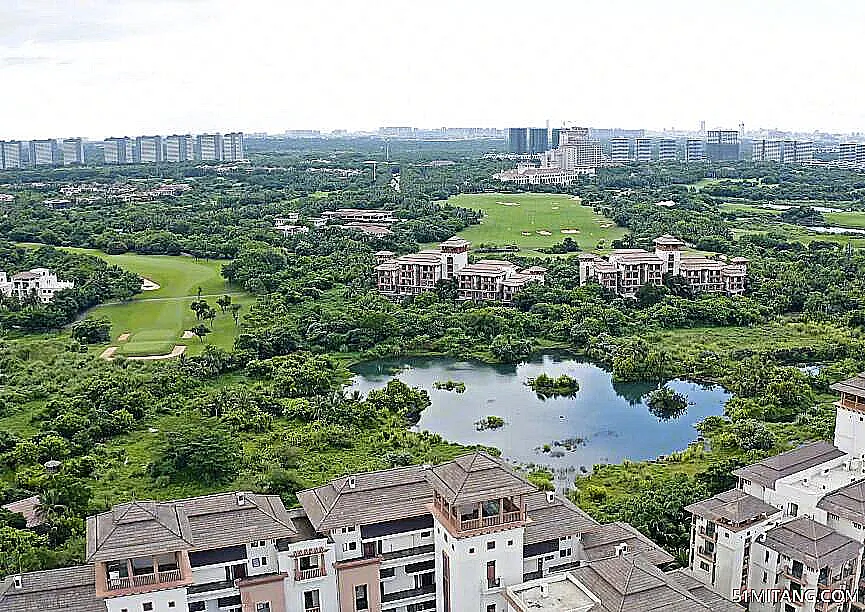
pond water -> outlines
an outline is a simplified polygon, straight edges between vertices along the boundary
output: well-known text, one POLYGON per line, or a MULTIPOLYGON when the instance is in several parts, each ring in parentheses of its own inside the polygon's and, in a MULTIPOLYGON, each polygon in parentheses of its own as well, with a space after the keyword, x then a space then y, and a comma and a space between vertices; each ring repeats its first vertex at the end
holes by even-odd
POLYGON ((560 483, 572 482, 575 473, 591 470, 595 463, 618 463, 625 459, 642 460, 684 449, 698 436, 693 424, 707 416, 723 414, 723 406, 729 395, 722 387, 704 385, 682 380, 672 380, 668 386, 686 395, 692 404, 685 415, 662 422, 647 409, 645 398, 657 385, 653 383, 613 383, 610 373, 593 364, 581 362, 555 354, 544 354, 530 362, 517 365, 495 365, 436 357, 379 360, 358 364, 351 369, 356 374, 351 389, 363 392, 382 387, 392 378, 398 378, 410 386, 418 386, 429 392, 432 403, 424 412, 417 428, 441 434, 447 440, 464 444, 481 444, 496 447, 514 463, 543 465, 552 469, 560 483), (542 400, 524 382, 542 373, 557 377, 564 373, 578 380, 581 389, 573 396, 542 400), (502 417, 507 424, 502 428, 478 431, 475 422, 491 415, 502 417), (465 382, 466 390, 462 393, 434 389, 434 382, 448 380, 465 382), (567 450, 560 441, 579 440, 567 450), (544 445, 550 445, 550 452, 543 452, 544 445))
POLYGON ((834 226, 807 226, 808 229, 818 233, 827 234, 861 234, 865 235, 865 229, 857 228, 849 228, 834 226))

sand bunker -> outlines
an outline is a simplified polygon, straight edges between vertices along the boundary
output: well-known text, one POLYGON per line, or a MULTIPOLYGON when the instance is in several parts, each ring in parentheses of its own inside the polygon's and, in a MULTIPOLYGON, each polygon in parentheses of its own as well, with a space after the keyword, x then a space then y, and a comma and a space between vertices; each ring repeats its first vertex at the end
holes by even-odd
POLYGON ((523 236, 530 236, 531 234, 531 232, 522 231, 521 234, 523 236))
POLYGON ((100 355, 101 359, 112 360, 114 354, 119 348, 115 346, 112 346, 105 349, 100 355))
POLYGON ((169 353, 161 355, 139 356, 127 357, 127 360, 134 361, 139 361, 162 360, 177 357, 184 353, 187 349, 187 345, 176 345, 173 350, 169 353))
POLYGON ((128 341, 132 334, 128 333, 124 333, 117 337, 117 342, 124 342, 128 341))
POLYGON ((189 339, 195 337, 195 335, 193 331, 189 330, 185 330, 182 334, 182 339, 189 339))
POLYGON ((520 206, 520 204, 515 202, 502 202, 500 201, 496 203, 499 204, 506 206, 520 206))
POLYGON ((142 291, 152 291, 160 289, 160 285, 156 283, 149 279, 142 277, 142 291))
POLYGON ((574 229, 563 229, 562 228, 561 233, 566 234, 576 234, 580 233, 580 230, 574 229))
POLYGON ((552 235, 552 233, 548 231, 544 230, 540 230, 536 232, 539 233, 537 234, 544 236, 548 236, 552 235))
POLYGON ((559 208, 559 206, 552 206, 551 210, 558 210, 559 208))

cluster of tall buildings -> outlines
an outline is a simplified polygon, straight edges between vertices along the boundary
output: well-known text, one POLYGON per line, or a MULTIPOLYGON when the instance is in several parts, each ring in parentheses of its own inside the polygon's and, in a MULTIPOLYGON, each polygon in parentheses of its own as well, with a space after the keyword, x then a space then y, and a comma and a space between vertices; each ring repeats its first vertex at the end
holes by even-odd
POLYGON ((844 165, 853 166, 865 166, 865 143, 847 142, 839 144, 839 162, 844 165))
MULTIPOLYGON (((581 127, 572 127, 552 130, 552 148, 547 147, 546 136, 547 132, 545 128, 533 128, 525 132, 527 148, 532 142, 539 148, 543 146, 544 150, 534 154, 540 157, 541 165, 537 167, 530 165, 521 165, 514 169, 497 173, 494 178, 506 182, 512 182, 519 185, 534 184, 567 184, 575 180, 581 175, 593 175, 596 168, 606 164, 607 160, 599 141, 591 137, 589 128, 581 127), (537 134, 532 139, 532 132, 537 134)), ((517 128, 514 138, 522 138, 521 128, 517 128)))
MULTIPOLYGON (((244 135, 241 131, 223 134, 219 133, 192 135, 117 137, 108 138, 103 141, 104 163, 113 164, 201 161, 239 161, 245 159, 244 146, 244 135)), ((67 165, 80 165, 94 161, 86 158, 83 138, 67 138, 63 139, 42 139, 27 141, 12 140, 0 142, 0 169, 13 169, 67 165)))
POLYGON ((808 163, 814 161, 814 143, 810 141, 786 140, 764 140, 753 140, 752 161, 767 162, 775 162, 787 164, 794 163, 808 163))
POLYGON ((201 161, 239 161, 244 159, 244 136, 241 131, 223 134, 218 133, 193 135, 148 136, 128 137, 114 137, 106 139, 103 144, 105 164, 114 164, 201 161))

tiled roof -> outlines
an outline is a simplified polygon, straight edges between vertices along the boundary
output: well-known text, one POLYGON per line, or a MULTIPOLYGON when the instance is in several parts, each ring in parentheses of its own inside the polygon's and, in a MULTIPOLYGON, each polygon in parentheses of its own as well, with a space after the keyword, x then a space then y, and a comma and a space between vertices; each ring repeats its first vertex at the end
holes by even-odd
POLYGON ((858 558, 860 554, 861 544, 807 517, 802 517, 780 525, 766 532, 763 544, 768 548, 799 561, 812 568, 836 567, 849 560, 858 558))
POLYGON ((536 487, 517 474, 502 460, 491 456, 481 450, 431 468, 427 471, 427 479, 434 489, 450 504, 471 504, 496 498, 527 494, 537 491, 536 487))
POLYGON ((134 501, 115 506, 112 510, 87 518, 87 561, 103 561, 129 557, 144 556, 163 553, 167 550, 189 550, 193 544, 188 518, 181 513, 175 504, 146 501, 134 501))
POLYGON ((831 389, 840 393, 847 393, 861 397, 865 397, 865 373, 861 373, 848 380, 838 382, 830 386, 831 389))
POLYGON ((667 572, 667 576, 679 583, 683 588, 687 589, 690 594, 715 612, 743 612, 742 607, 724 598, 713 591, 702 582, 693 577, 686 569, 679 569, 667 572))
POLYGON ((713 521, 721 522, 727 527, 731 527, 735 530, 778 513, 780 510, 758 498, 750 495, 739 489, 734 489, 717 494, 710 498, 685 507, 686 511, 713 521))
POLYGON ((828 512, 860 524, 865 523, 865 480, 859 480, 844 487, 824 497, 818 502, 817 507, 828 512))
POLYGON ((654 565, 664 565, 673 561, 674 557, 660 547, 636 529, 627 523, 621 522, 614 522, 600 526, 583 534, 582 541, 584 553, 589 561, 595 561, 615 556, 617 547, 622 544, 626 544, 628 552, 641 554, 654 565))
POLYGON ((26 573, 21 575, 21 588, 15 588, 13 577, 9 577, 0 583, 0 609, 4 612, 106 612, 104 600, 96 598, 93 564, 52 570, 26 573))
POLYGON ((654 245, 655 244, 673 245, 684 246, 685 243, 679 239, 669 234, 665 234, 653 240, 654 245))
POLYGON ((569 501, 558 495, 553 495, 551 501, 546 491, 537 491, 522 497, 530 520, 525 527, 524 544, 529 545, 568 535, 581 534, 597 529, 599 525, 596 521, 569 501))
POLYGON ((297 496, 315 529, 322 533, 337 528, 413 517, 430 513, 426 506, 433 501, 433 492, 425 478, 425 468, 421 466, 410 466, 353 475, 339 478, 319 487, 299 492, 297 496), (349 486, 353 478, 354 486, 349 486))
POLYGON ((795 449, 763 460, 757 463, 734 470, 732 474, 770 488, 774 488, 775 483, 778 479, 815 466, 830 460, 841 457, 844 453, 829 443, 822 441, 818 441, 803 445, 795 449))
POLYGON ((37 512, 37 508, 39 503, 39 496, 36 495, 7 504, 1 507, 13 513, 21 514, 25 519, 27 528, 31 528, 40 525, 42 521, 37 512))
POLYGON ((685 270, 690 269, 721 269, 727 265, 720 261, 702 257, 682 257, 680 263, 680 268, 685 270))

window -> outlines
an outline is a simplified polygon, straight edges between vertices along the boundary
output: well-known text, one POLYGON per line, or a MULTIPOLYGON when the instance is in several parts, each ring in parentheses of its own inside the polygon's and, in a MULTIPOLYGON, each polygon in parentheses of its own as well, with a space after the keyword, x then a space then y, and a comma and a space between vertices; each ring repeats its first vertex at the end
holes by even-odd
POLYGON ((142 604, 142 610, 145 612, 149 612, 153 610, 153 603, 151 602, 146 602, 142 604))
POLYGON ((385 578, 390 578, 395 576, 395 568, 384 568, 380 569, 380 578, 384 579, 385 578))
POLYGON ((319 590, 315 590, 309 591, 304 592, 303 596, 304 606, 304 611, 317 610, 320 606, 319 590))
POLYGON ((307 556, 300 557, 299 562, 299 569, 303 571, 307 570, 316 569, 319 567, 319 555, 309 555, 307 556))
POLYGON ((427 538, 431 536, 431 531, 423 531, 422 533, 421 531, 420 537, 425 538, 427 538))
POLYGON ((700 569, 704 571, 709 571, 710 568, 709 564, 703 561, 701 561, 700 564, 700 569))
POLYGON ((204 612, 206 608, 206 603, 203 601, 199 601, 195 602, 188 603, 189 612, 204 612))
POLYGON ((495 541, 490 541, 486 543, 486 546, 487 550, 494 550, 496 546, 496 545, 495 541))
POLYGON ((368 593, 367 584, 355 586, 355 611, 358 612, 369 610, 368 593))
POLYGON ((828 519, 833 520, 839 520, 839 516, 835 514, 831 513, 828 513, 828 519))
POLYGON ((264 602, 257 602, 255 605, 255 612, 271 612, 271 606, 269 601, 264 602))
POLYGON ((168 601, 168 608, 175 608, 176 604, 175 601, 168 601))
POLYGON ((260 560, 260 565, 263 566, 267 566, 268 562, 267 557, 261 557, 260 560))
POLYGON ((560 557, 568 557, 572 555, 572 550, 571 548, 567 548, 560 551, 560 557))
POLYGON ((768 563, 769 562, 770 552, 767 550, 765 553, 764 562, 768 563))
POLYGON ((496 604, 488 604, 486 608, 486 612, 496 612, 496 604))
POLYGON ((765 585, 767 583, 768 575, 766 571, 763 571, 762 576, 762 581, 765 585))
POLYGON ((345 552, 349 551, 353 551, 357 549, 357 543, 355 542, 346 542, 344 543, 343 544, 343 551, 345 552))
POLYGON ((470 547, 468 551, 469 554, 473 554, 475 553, 475 549, 474 547, 470 547))
POLYGON ((514 541, 512 540, 508 540, 507 545, 510 547, 514 545, 514 541))
POLYGON ((247 574, 247 567, 245 563, 241 563, 230 566, 226 566, 225 569, 226 581, 232 582, 235 580, 245 578, 247 574))
POLYGON ((258 558, 253 558, 252 561, 252 567, 256 568, 260 567, 260 559, 258 558))
POLYGON ((858 523, 853 523, 854 528, 862 530, 862 525, 858 523))
POLYGON ((357 529, 356 528, 355 526, 349 526, 351 527, 347 527, 347 532, 353 532, 357 529))

